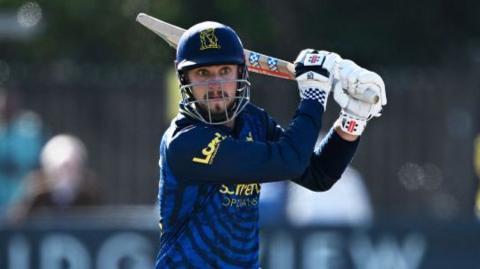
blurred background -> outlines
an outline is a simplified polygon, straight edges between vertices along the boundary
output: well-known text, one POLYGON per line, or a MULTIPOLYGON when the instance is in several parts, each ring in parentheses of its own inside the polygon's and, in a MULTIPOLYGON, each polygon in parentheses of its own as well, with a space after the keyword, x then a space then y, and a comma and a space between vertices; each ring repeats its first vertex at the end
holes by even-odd
MULTIPOLYGON (((369 123, 355 158, 344 179, 328 193, 313 194, 286 183, 264 185, 262 191, 262 267, 267 268, 460 268, 480 268, 480 229, 477 219, 480 207, 477 191, 480 171, 480 1, 391 1, 267 0, 253 1, 133 0, 35 1, 1 0, 0 6, 0 268, 151 268, 157 249, 158 239, 156 198, 158 181, 158 149, 161 136, 176 112, 179 93, 173 70, 174 50, 158 37, 135 21, 136 14, 143 12, 184 28, 205 20, 219 21, 235 29, 248 49, 293 61, 299 51, 308 47, 333 51, 379 73, 386 83, 388 103, 382 117, 369 123)), ((253 103, 263 107, 286 128, 299 100, 295 82, 251 73, 253 103)), ((323 130, 327 132, 340 111, 330 99, 323 130)))

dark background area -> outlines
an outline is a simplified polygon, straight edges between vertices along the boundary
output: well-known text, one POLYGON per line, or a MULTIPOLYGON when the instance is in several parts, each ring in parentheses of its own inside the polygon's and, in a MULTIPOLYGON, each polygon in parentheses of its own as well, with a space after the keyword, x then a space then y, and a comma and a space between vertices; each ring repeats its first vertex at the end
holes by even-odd
MULTIPOLYGON (((90 154, 90 166, 97 172, 105 203, 112 205, 137 204, 154 204, 156 199, 158 171, 158 147, 161 135, 167 126, 165 73, 173 68, 174 51, 158 37, 135 21, 136 14, 143 12, 185 28, 204 20, 215 20, 231 26, 241 37, 246 48, 291 61, 301 49, 309 47, 333 51, 379 73, 384 78, 389 102, 382 117, 369 124, 353 164, 363 175, 372 198, 377 219, 428 218, 451 220, 473 217, 474 199, 477 185, 472 164, 474 135, 479 132, 480 40, 480 2, 476 1, 275 1, 271 0, 253 1, 153 1, 145 0, 63 1, 55 0, 32 2, 0 0, 0 87, 17 90, 22 93, 26 107, 39 113, 51 135, 65 132, 77 135, 85 142, 90 154), (23 16, 31 26, 14 25, 23 16)), ((285 126, 294 112, 298 99, 295 82, 251 74, 253 102, 264 107, 285 126)), ((330 99, 324 129, 330 128, 338 112, 335 102, 330 99)))

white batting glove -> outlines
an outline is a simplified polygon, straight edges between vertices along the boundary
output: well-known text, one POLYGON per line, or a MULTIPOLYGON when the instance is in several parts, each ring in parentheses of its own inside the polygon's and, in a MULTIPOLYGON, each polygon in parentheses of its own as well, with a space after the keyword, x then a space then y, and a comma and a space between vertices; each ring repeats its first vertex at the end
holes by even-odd
POLYGON ((337 54, 325 51, 319 51, 311 49, 304 49, 299 54, 294 62, 295 66, 296 78, 298 85, 301 99, 311 99, 316 100, 321 103, 325 112, 328 96, 332 88, 334 74, 333 70, 341 59, 337 54))
POLYGON ((378 74, 360 67, 350 60, 341 60, 338 66, 338 75, 339 82, 335 85, 334 92, 334 99, 339 104, 342 109, 337 123, 343 131, 353 135, 361 135, 370 119, 374 117, 380 117, 382 109, 387 103, 384 83, 382 79, 378 74), (368 90, 373 92, 381 99, 374 104, 368 103, 361 100, 362 95, 368 90))

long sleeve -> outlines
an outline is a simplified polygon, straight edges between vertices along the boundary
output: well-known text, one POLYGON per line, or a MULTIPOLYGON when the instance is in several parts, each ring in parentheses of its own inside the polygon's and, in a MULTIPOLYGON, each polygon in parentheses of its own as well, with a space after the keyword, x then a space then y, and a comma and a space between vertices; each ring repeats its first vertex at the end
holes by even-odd
MULTIPOLYGON (((323 139, 320 145, 311 155, 309 164, 302 175, 291 179, 294 182, 313 191, 324 191, 329 189, 341 176, 352 160, 359 143, 359 138, 354 142, 344 141, 332 128, 329 132, 323 139)), ((269 140, 276 141, 282 135, 284 131, 271 117, 269 120, 269 140)))
POLYGON ((359 143, 359 139, 353 142, 343 140, 332 128, 328 134, 323 140, 321 144, 311 156, 310 164, 301 177, 295 178, 292 181, 309 189, 315 191, 324 191, 330 189, 333 185, 341 176, 353 158, 359 143))
POLYGON ((264 142, 257 141, 249 142, 231 137, 226 128, 207 126, 194 126, 185 129, 172 136, 171 140, 167 142, 166 156, 168 165, 175 176, 180 179, 190 182, 246 183, 274 181, 300 177, 308 167, 317 137, 321 127, 323 108, 318 102, 310 100, 304 100, 300 104, 290 125, 285 131, 280 134, 277 140, 264 142))

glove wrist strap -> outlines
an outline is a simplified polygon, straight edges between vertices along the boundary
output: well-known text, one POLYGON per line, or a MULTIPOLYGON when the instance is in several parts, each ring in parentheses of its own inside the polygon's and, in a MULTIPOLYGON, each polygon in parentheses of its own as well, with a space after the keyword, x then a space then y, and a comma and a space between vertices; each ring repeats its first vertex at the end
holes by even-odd
POLYGON ((359 136, 362 134, 366 127, 367 123, 367 119, 363 119, 350 114, 342 110, 338 119, 337 120, 336 124, 340 126, 341 130, 349 134, 359 136))
POLYGON ((323 107, 325 112, 328 97, 328 93, 324 90, 316 88, 311 87, 309 88, 301 89, 300 92, 300 98, 303 99, 310 99, 318 101, 323 107))

